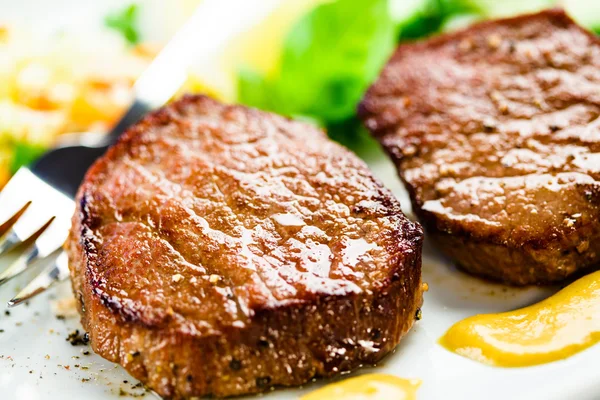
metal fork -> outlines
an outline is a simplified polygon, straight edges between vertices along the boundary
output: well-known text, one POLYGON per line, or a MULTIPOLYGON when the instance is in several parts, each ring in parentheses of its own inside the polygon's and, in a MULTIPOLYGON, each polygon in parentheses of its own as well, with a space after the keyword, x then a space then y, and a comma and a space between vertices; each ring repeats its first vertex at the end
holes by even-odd
POLYGON ((66 135, 57 148, 45 154, 30 168, 23 167, 16 173, 0 193, 0 222, 0 241, 0 261, 8 261, 9 266, 0 273, 0 286, 29 269, 42 268, 41 272, 7 303, 9 307, 17 305, 46 290, 55 283, 69 277, 68 261, 62 246, 68 235, 70 220, 75 208, 73 199, 86 171, 128 127, 152 109, 162 105, 170 99, 182 85, 187 77, 187 69, 198 56, 209 57, 234 35, 243 31, 262 19, 279 4, 282 0, 263 0, 259 2, 249 2, 245 0, 204 0, 186 23, 175 35, 158 55, 134 85, 134 100, 125 115, 107 135, 89 133, 66 135))

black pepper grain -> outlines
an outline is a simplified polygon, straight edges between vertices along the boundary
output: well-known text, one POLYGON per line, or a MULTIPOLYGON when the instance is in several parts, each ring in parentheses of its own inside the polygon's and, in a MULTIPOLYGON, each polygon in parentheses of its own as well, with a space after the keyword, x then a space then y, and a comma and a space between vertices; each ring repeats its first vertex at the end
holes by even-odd
POLYGON ((70 342, 70 344, 74 346, 81 345, 87 345, 89 342, 89 337, 88 333, 81 335, 80 334, 79 329, 78 331, 77 329, 70 333, 66 339, 66 341, 70 342))
POLYGON ((372 339, 376 340, 381 338, 381 330, 376 328, 374 329, 372 329, 371 334, 372 339))
POLYGON ((516 49, 516 45, 514 41, 510 40, 509 42, 509 46, 508 48, 510 54, 514 53, 516 49))
POLYGON ((234 371, 239 371, 241 368, 242 367, 242 363, 238 360, 234 358, 230 361, 229 365, 230 369, 234 371))
POLYGON ((256 378, 256 386, 261 389, 264 389, 268 387, 271 381, 271 377, 260 377, 256 378))
POLYGON ((418 321, 422 319, 422 312, 421 308, 418 308, 416 311, 415 315, 415 319, 418 321))
POLYGON ((483 124, 483 128, 484 132, 488 133, 492 133, 497 128, 492 124, 484 122, 483 124))

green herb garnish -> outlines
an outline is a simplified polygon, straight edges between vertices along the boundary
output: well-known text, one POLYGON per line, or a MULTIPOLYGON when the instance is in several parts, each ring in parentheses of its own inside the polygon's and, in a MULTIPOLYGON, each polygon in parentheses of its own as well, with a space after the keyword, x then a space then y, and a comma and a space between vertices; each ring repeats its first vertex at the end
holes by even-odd
MULTIPOLYGON (((331 137, 359 153, 374 144, 366 136, 356 116, 356 107, 368 86, 373 81, 399 41, 412 40, 463 27, 480 20, 529 12, 556 5, 558 0, 502 0, 338 0, 317 7, 298 21, 284 41, 279 70, 269 76, 264 76, 250 69, 241 68, 238 77, 238 99, 241 103, 290 116, 306 118, 327 129, 331 137)), ((600 30, 600 18, 591 17, 600 14, 600 6, 592 6, 594 2, 587 0, 575 0, 565 5, 569 12, 585 14, 582 10, 593 9, 598 13, 588 12, 586 26, 600 30)))
POLYGON ((12 144, 13 148, 12 161, 11 159, 10 169, 11 175, 17 172, 20 167, 29 165, 42 155, 47 149, 46 147, 38 144, 29 143, 24 141, 20 141, 12 144))
POLYGON ((136 4, 132 4, 124 8, 108 15, 105 18, 105 25, 110 28, 115 30, 121 34, 129 44, 134 45, 140 41, 140 36, 138 26, 138 22, 139 6, 136 4))
POLYGON ((265 77, 251 70, 242 69, 239 75, 239 102, 286 115, 301 115, 317 121, 321 126, 343 125, 348 121, 357 123, 354 118, 356 107, 368 85, 373 81, 394 48, 397 34, 396 25, 392 20, 386 0, 340 0, 318 6, 298 21, 284 41, 279 72, 271 76, 265 77))

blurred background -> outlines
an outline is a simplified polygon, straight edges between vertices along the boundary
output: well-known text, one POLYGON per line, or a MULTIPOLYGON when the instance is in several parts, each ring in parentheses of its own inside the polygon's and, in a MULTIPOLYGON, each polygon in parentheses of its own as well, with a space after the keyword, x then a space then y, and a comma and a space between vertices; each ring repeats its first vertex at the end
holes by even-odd
MULTIPOLYGON (((475 21, 552 7, 563 7, 585 27, 600 33, 600 1, 594 0, 328 0, 287 0, 267 19, 247 32, 236 37, 215 57, 203 60, 190 69, 188 80, 180 92, 204 92, 227 102, 238 102, 310 121, 327 129, 330 136, 366 158, 379 154, 377 147, 366 135, 355 117, 355 108, 362 95, 398 43, 461 28, 475 21)), ((133 83, 160 48, 184 22, 201 0, 141 0, 132 2, 111 0, 19 0, 0 0, 0 188, 21 165, 29 164, 65 132, 106 131, 120 117, 131 101, 133 83)))

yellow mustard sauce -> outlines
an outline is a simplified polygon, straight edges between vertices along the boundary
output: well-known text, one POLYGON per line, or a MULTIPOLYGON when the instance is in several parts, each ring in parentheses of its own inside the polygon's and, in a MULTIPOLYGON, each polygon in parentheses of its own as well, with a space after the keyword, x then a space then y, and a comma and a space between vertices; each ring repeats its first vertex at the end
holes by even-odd
POLYGON ((416 400, 416 392, 421 383, 419 379, 404 379, 392 375, 382 374, 366 374, 323 387, 300 398, 300 400, 328 400, 332 399, 341 400, 416 400))
POLYGON ((567 358, 595 344, 600 341, 600 270, 578 280, 554 295, 536 304, 519 310, 497 314, 477 315, 456 323, 440 340, 441 344, 449 350, 466 357, 491 365, 503 367, 520 367, 537 365, 567 358))

